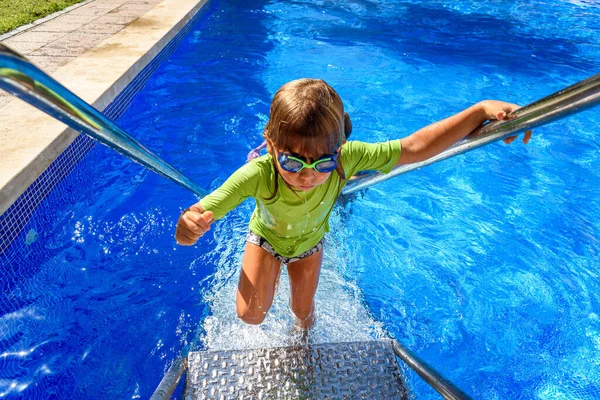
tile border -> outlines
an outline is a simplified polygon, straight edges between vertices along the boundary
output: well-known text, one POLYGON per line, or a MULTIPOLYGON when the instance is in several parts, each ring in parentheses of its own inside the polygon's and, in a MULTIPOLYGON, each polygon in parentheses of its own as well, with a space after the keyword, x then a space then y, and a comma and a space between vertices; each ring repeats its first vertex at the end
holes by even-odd
MULTIPOLYGON (((24 228, 30 225, 30 221, 36 210, 46 197, 50 195, 55 189, 59 190, 61 183, 96 144, 97 142, 86 135, 78 134, 70 129, 64 131, 71 132, 73 136, 72 140, 49 165, 0 216, 0 255, 5 253, 13 244, 17 253, 21 250, 23 243, 15 243, 15 239, 22 233, 24 228)), ((165 59, 174 51, 195 23, 204 14, 199 10, 209 1, 201 1, 195 11, 185 24, 154 56, 150 61, 103 110, 103 114, 112 120, 118 119, 126 110, 136 94, 144 85, 161 63, 165 59)), ((9 259, 12 252, 8 250, 9 259)))

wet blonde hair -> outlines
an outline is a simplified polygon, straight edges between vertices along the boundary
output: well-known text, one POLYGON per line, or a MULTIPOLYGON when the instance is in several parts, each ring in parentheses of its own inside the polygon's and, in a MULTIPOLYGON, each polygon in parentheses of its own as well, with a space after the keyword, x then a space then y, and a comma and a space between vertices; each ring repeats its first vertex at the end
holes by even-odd
MULTIPOLYGON (((334 154, 351 132, 352 127, 349 116, 345 113, 341 99, 335 90, 323 80, 303 78, 289 82, 282 86, 275 94, 271 104, 269 120, 263 134, 268 144, 268 149, 272 156, 274 164, 277 155, 273 153, 272 145, 282 151, 293 152, 314 160, 324 155, 334 154)), ((275 179, 273 196, 266 200, 272 199, 277 195, 278 185, 278 172, 275 164, 275 179)), ((341 179, 345 179, 344 172, 338 156, 338 166, 336 170, 341 179)))

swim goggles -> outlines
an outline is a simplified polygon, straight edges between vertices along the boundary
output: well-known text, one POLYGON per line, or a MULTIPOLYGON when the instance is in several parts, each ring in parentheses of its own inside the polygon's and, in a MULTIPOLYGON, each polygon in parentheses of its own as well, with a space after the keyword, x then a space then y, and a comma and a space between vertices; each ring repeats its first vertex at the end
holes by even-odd
POLYGON ((306 162, 305 158, 296 154, 280 153, 278 151, 277 157, 280 165, 285 171, 295 173, 300 172, 302 169, 307 168, 313 169, 321 173, 326 173, 331 172, 337 168, 337 154, 323 156, 310 164, 306 162))

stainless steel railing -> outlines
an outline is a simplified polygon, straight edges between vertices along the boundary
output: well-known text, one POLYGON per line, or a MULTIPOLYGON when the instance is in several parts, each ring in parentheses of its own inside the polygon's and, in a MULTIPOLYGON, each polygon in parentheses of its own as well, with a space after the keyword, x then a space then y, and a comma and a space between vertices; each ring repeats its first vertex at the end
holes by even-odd
POLYGON ((341 193, 349 194, 371 186, 402 174, 434 163, 477 148, 492 142, 500 140, 517 132, 521 132, 547 124, 551 122, 596 106, 600 103, 600 73, 519 109, 509 115, 509 120, 491 122, 477 129, 465 139, 430 159, 421 162, 395 167, 389 174, 370 173, 349 182, 341 193))
POLYGON ((164 400, 171 399, 178 385, 181 378, 188 368, 187 358, 180 356, 175 360, 166 373, 151 397, 150 400, 164 400))
MULTIPOLYGON (((206 191, 159 157, 153 153, 90 105, 32 64, 23 56, 0 43, 0 87, 76 130, 87 134, 104 144, 155 172, 190 190, 200 197, 206 196, 206 191)), ((389 174, 369 173, 349 182, 341 193, 349 194, 397 176, 412 170, 420 168, 502 139, 514 133, 538 127, 592 107, 600 103, 600 73, 513 112, 510 120, 492 122, 476 130, 465 139, 437 155, 425 161, 396 167, 389 174)))
POLYGON ((78 131, 84 133, 151 170, 190 190, 200 197, 206 196, 206 191, 148 149, 122 129, 103 115, 97 110, 31 63, 23 56, 0 43, 0 88, 5 90, 78 131))
POLYGON ((392 340, 391 343, 393 351, 406 365, 414 371, 428 384, 434 389, 446 400, 470 400, 472 398, 451 382, 443 377, 424 361, 398 342, 397 340, 392 340))

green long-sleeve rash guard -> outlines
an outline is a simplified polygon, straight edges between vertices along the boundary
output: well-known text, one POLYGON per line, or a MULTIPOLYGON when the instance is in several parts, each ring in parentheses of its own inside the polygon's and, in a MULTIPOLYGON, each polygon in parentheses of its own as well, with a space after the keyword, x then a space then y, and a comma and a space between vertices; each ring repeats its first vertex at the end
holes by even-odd
MULTIPOLYGON (((336 171, 332 172, 324 183, 309 191, 292 191, 283 181, 278 173, 278 193, 272 200, 264 200, 273 196, 275 168, 271 155, 267 154, 250 161, 231 175, 222 186, 203 198, 200 202, 205 211, 213 211, 215 220, 222 218, 248 197, 253 197, 256 202, 256 207, 251 217, 249 227, 251 231, 267 240, 280 255, 287 257, 294 257, 315 246, 329 229, 328 219, 336 199, 347 180, 342 181, 336 171)), ((362 170, 377 170, 387 174, 399 160, 401 149, 400 140, 378 143, 367 143, 355 141, 347 142, 342 146, 340 160, 347 178, 362 170)))

